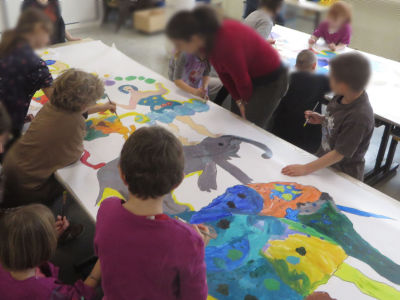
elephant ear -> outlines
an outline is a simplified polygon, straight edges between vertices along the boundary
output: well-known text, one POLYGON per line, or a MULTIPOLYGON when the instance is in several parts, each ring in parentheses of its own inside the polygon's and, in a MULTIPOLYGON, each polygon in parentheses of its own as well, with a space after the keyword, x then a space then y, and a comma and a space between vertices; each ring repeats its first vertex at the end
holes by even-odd
POLYGON ((199 177, 198 181, 198 185, 200 190, 203 191, 211 192, 211 190, 216 190, 217 188, 217 171, 215 162, 211 161, 209 161, 205 166, 202 173, 199 177))
POLYGON ((232 139, 235 139, 241 142, 245 142, 250 144, 254 146, 259 148, 265 152, 261 155, 263 159, 268 159, 272 158, 273 154, 273 153, 270 148, 266 145, 257 141, 241 137, 237 136, 228 136, 232 139))

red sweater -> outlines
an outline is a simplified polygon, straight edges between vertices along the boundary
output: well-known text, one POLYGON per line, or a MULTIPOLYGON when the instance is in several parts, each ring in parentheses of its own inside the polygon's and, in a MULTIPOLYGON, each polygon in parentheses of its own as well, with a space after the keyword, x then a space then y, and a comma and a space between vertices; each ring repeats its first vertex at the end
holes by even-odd
POLYGON ((210 61, 217 72, 224 85, 235 100, 241 99, 248 102, 252 96, 253 90, 253 86, 252 79, 264 76, 278 69, 281 63, 280 57, 278 53, 264 38, 251 28, 237 21, 231 20, 225 20, 216 36, 214 47, 209 56, 210 61))

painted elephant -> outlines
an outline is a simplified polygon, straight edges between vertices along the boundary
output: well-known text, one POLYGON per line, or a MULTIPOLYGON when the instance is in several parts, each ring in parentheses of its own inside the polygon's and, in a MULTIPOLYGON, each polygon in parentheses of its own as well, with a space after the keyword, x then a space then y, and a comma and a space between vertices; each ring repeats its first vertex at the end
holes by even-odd
MULTIPOLYGON (((265 145, 259 142, 253 140, 231 135, 226 135, 215 138, 208 137, 198 144, 189 146, 184 146, 185 163, 185 167, 184 171, 185 175, 200 171, 202 172, 198 180, 198 185, 201 191, 209 191, 217 189, 217 165, 224 169, 237 179, 241 184, 248 184, 252 182, 252 179, 240 169, 229 162, 230 158, 239 157, 238 153, 241 143, 245 142, 260 148, 263 152, 260 157, 267 159, 272 158, 272 151, 265 145)), ((98 171, 97 175, 100 187, 99 194, 96 201, 96 205, 103 199, 103 193, 106 188, 111 188, 119 192, 123 197, 127 198, 128 194, 127 188, 122 182, 119 175, 118 166, 119 158, 108 163, 98 171)), ((178 213, 184 211, 186 207, 175 204, 171 196, 168 196, 165 201, 165 210, 169 213, 178 213)))

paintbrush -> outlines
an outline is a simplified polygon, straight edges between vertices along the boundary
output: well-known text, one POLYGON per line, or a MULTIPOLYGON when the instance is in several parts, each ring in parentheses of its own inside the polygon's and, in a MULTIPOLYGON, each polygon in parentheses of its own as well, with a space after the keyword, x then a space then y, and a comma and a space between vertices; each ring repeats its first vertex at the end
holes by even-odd
MULTIPOLYGON (((316 112, 315 111, 317 108, 319 104, 319 103, 318 101, 312 111, 312 112, 316 112)), ((307 118, 303 126, 306 127, 309 121, 309 118, 307 118)))
MULTIPOLYGON (((199 228, 198 228, 201 233, 206 236, 210 238, 211 239, 215 239, 217 238, 217 234, 211 234, 202 230, 199 228)), ((191 225, 191 224, 181 218, 180 218, 176 216, 175 215, 175 219, 180 221, 186 224, 191 225)))
MULTIPOLYGON (((113 103, 110 99, 107 93, 106 96, 110 104, 114 104, 113 103)), ((116 111, 114 113, 117 117, 120 122, 120 119, 116 111)))
POLYGON ((64 219, 65 215, 65 207, 67 199, 67 191, 64 191, 63 194, 62 204, 61 213, 62 220, 64 219))

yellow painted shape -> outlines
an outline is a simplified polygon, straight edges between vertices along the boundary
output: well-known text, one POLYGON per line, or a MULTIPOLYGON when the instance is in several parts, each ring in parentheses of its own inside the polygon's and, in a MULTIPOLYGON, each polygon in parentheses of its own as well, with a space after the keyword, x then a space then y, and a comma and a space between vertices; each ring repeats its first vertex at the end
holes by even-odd
POLYGON ((210 295, 208 295, 207 300, 218 300, 218 299, 213 297, 210 295))
MULTIPOLYGON (((179 201, 174 193, 174 191, 172 191, 171 194, 172 198, 176 204, 186 206, 191 210, 189 211, 195 211, 195 209, 192 205, 188 203, 184 203, 179 201)), ((197 175, 198 176, 200 176, 203 172, 203 170, 199 170, 201 171, 196 171, 188 174, 183 178, 186 178, 197 175)))
POLYGON ((121 199, 126 201, 126 199, 116 190, 107 187, 107 188, 104 189, 103 194, 101 199, 97 205, 100 206, 103 201, 108 198, 113 197, 117 197, 121 199))
POLYGON ((345 263, 342 263, 334 274, 334 275, 343 280, 355 284, 359 290, 365 294, 377 299, 384 300, 389 300, 400 299, 400 291, 391 286, 374 280, 369 278, 355 268, 345 263))
POLYGON ((311 287, 315 287, 328 280, 331 275, 335 272, 340 264, 345 260, 347 256, 343 249, 339 246, 317 237, 311 236, 310 237, 300 234, 292 234, 284 240, 275 240, 269 241, 270 246, 262 254, 268 259, 272 261, 277 260, 283 260, 287 262, 288 269, 290 273, 304 273, 309 279, 311 287), (301 258, 299 264, 292 264, 286 261, 287 256, 293 256, 301 258), (296 248, 300 247, 304 247, 307 253, 303 256, 296 252, 296 248))

